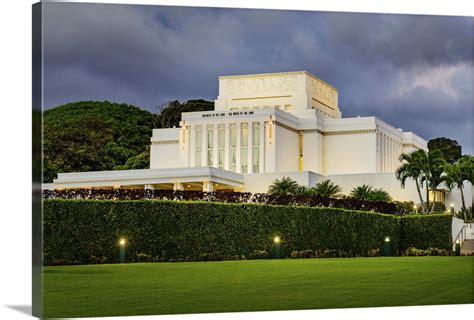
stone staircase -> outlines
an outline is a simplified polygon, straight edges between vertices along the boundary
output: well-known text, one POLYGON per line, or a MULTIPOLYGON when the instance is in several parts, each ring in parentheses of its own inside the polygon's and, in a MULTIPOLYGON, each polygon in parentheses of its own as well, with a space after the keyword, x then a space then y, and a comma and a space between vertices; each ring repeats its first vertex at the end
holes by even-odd
POLYGON ((466 240, 462 243, 461 250, 461 255, 466 255, 474 253, 474 239, 469 239, 471 240, 466 240))

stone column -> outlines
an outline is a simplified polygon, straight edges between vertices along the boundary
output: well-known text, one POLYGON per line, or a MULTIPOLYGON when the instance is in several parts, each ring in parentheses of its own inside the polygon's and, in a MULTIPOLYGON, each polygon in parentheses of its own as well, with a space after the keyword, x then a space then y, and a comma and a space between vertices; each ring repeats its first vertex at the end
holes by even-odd
POLYGON ((173 186, 173 190, 176 191, 180 191, 184 190, 184 186, 183 184, 178 182, 179 183, 174 183, 173 186))
POLYGON ((190 136, 189 141, 189 165, 190 167, 194 167, 196 166, 195 155, 195 125, 191 125, 193 126, 190 126, 189 135, 190 136))
POLYGON ((203 123, 202 128, 202 166, 208 166, 207 157, 207 125, 203 123))
POLYGON ((203 192, 213 192, 214 190, 214 186, 212 182, 208 181, 203 181, 203 192))
POLYGON ((218 143, 218 139, 219 125, 220 124, 216 123, 213 128, 213 167, 219 168, 218 158, 219 148, 218 143))
POLYGON ((264 121, 260 121, 260 144, 259 149, 260 147, 259 158, 259 173, 264 173, 265 171, 265 123, 264 121))
POLYGON ((236 171, 237 173, 241 173, 241 122, 237 122, 237 128, 236 133, 237 137, 236 150, 236 171))
POLYGON ((253 173, 253 165, 252 161, 253 151, 253 123, 254 122, 250 121, 248 123, 248 149, 247 153, 248 157, 247 156, 248 169, 247 173, 253 173))
POLYGON ((229 156, 230 148, 230 128, 229 123, 225 123, 225 141, 224 164, 224 168, 225 170, 229 170, 230 166, 229 162, 230 162, 229 156))

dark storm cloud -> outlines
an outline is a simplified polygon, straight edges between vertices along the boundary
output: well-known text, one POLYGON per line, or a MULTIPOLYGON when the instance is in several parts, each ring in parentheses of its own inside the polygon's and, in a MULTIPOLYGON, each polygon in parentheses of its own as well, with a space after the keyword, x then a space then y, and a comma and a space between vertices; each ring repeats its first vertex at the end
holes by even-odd
POLYGON ((395 126, 414 131, 426 139, 443 135, 458 139, 467 151, 472 153, 473 65, 473 18, 331 13, 288 11, 142 6, 57 3, 44 3, 44 62, 45 106, 50 107, 76 100, 107 100, 130 103, 148 109, 169 99, 217 98, 218 75, 299 70, 308 70, 337 87, 339 91, 341 110, 345 116, 377 116, 395 126))

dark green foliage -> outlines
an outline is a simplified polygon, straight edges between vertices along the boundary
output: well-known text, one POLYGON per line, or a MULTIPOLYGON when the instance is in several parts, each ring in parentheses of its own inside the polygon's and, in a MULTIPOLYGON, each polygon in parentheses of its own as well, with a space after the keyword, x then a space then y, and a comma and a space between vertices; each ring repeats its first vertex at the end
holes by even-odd
POLYGON ((392 200, 391 196, 386 191, 381 188, 375 189, 374 190, 372 186, 363 184, 365 185, 354 187, 349 195, 350 197, 361 200, 378 201, 387 201, 387 202, 392 200))
POLYGON ((41 176, 42 176, 41 164, 42 158, 42 139, 41 130, 42 126, 41 115, 41 111, 34 109, 32 111, 32 172, 33 182, 41 182, 42 180, 41 176))
POLYGON ((168 190, 153 189, 155 190, 115 188, 117 189, 74 189, 52 190, 43 190, 43 199, 50 199, 58 198, 63 199, 82 199, 105 200, 139 200, 146 199, 186 201, 202 201, 232 203, 256 203, 261 204, 284 205, 340 208, 352 210, 359 210, 390 214, 399 214, 395 203, 383 201, 361 200, 350 198, 328 198, 315 195, 303 195, 299 196, 282 194, 277 194, 238 192, 212 192, 168 190))
MULTIPOLYGON (((182 112, 202 111, 213 110, 214 103, 203 100, 190 100, 183 103, 177 101, 166 104, 159 115, 154 114, 131 105, 114 103, 106 101, 85 101, 70 103, 44 111, 43 129, 44 133, 43 141, 44 147, 43 155, 44 165, 43 182, 51 182, 61 172, 95 171, 112 170, 141 169, 149 167, 149 151, 150 139, 153 127, 168 128, 179 125, 182 112)), ((36 133, 36 138, 42 136, 36 133)))
POLYGON ((400 240, 400 251, 402 252, 411 247, 415 247, 419 249, 437 248, 441 249, 450 250, 452 245, 452 237, 451 233, 452 221, 452 214, 423 214, 421 215, 409 215, 401 217, 400 240))
POLYGON ((298 183, 289 177, 284 177, 281 179, 275 179, 269 187, 268 193, 272 194, 293 195, 300 194, 304 194, 305 192, 298 184, 298 183))
POLYGON ((186 112, 209 111, 214 110, 214 103, 201 99, 196 100, 189 100, 184 103, 177 101, 173 101, 167 102, 157 118, 156 127, 161 128, 167 128, 178 127, 181 119, 181 113, 186 112))
POLYGON ((341 191, 342 191, 341 187, 330 180, 325 180, 316 184, 313 188, 314 193, 319 196, 324 197, 330 197, 334 198, 339 196, 341 191))
POLYGON ((149 145, 153 127, 153 115, 149 112, 130 105, 113 103, 106 101, 101 102, 91 101, 85 101, 66 104, 44 112, 44 120, 43 125, 44 135, 43 139, 44 149, 44 182, 50 182, 56 177, 58 172, 93 171, 139 168, 147 168, 149 164, 149 154, 144 154, 149 145), (135 159, 141 155, 143 161, 135 161, 135 159))
POLYGON ((118 251, 117 240, 122 237, 127 238, 127 261, 136 261, 139 253, 157 257, 162 261, 197 261, 204 254, 219 256, 244 256, 251 258, 254 250, 272 252, 273 237, 278 234, 282 240, 281 245, 281 253, 288 258, 293 250, 336 250, 339 256, 366 256, 371 249, 380 248, 383 244, 384 236, 390 236, 393 246, 398 248, 399 218, 395 216, 368 212, 330 208, 216 203, 143 200, 133 201, 63 200, 44 200, 44 256, 46 264, 52 264, 59 259, 89 263, 90 256, 107 257, 107 263, 118 262, 118 251))
POLYGON ((457 141, 444 137, 432 139, 428 142, 428 147, 429 151, 440 150, 445 161, 452 164, 456 162, 460 158, 462 154, 462 148, 457 141))

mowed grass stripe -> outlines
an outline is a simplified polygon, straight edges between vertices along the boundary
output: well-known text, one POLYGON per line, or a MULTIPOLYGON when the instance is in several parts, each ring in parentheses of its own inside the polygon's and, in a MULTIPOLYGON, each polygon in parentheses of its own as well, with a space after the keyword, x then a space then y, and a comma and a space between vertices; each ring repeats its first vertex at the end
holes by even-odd
POLYGON ((473 257, 399 257, 387 258, 314 259, 297 259, 179 263, 157 263, 45 267, 44 276, 44 307, 46 317, 104 316, 190 313, 270 310, 354 307, 473 303, 473 257))

